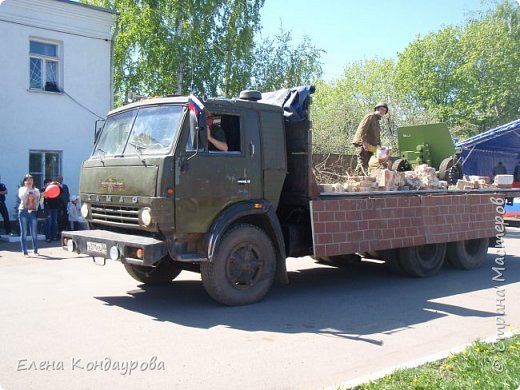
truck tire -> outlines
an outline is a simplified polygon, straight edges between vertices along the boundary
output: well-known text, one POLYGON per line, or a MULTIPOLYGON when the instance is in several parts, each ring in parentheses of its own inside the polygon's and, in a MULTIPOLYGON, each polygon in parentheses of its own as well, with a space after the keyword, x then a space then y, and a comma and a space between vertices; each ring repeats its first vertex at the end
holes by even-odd
POLYGON ((486 259, 489 243, 489 238, 480 238, 482 239, 465 240, 448 243, 446 257, 449 264, 455 268, 459 269, 468 270, 479 268, 486 259))
POLYGON ((129 275, 136 280, 147 285, 158 285, 170 283, 181 273, 181 269, 178 265, 174 263, 168 258, 167 260, 163 260, 155 267, 149 267, 125 263, 124 266, 129 275))
POLYGON ((429 277, 435 275, 442 267, 446 253, 446 243, 440 243, 436 244, 430 244, 412 247, 400 248, 398 251, 399 262, 403 269, 408 275, 416 277, 429 277))
POLYGON ((249 224, 237 224, 226 232, 217 248, 212 262, 201 263, 201 274, 203 284, 208 294, 216 301, 224 305, 233 306, 250 304, 261 300, 272 286, 276 271, 276 257, 274 248, 270 239, 264 231, 257 227, 249 224))
POLYGON ((398 249, 389 249, 387 250, 377 251, 377 254, 380 259, 385 261, 385 265, 388 270, 392 273, 399 275, 407 275, 407 272, 403 268, 400 261, 398 254, 398 249))

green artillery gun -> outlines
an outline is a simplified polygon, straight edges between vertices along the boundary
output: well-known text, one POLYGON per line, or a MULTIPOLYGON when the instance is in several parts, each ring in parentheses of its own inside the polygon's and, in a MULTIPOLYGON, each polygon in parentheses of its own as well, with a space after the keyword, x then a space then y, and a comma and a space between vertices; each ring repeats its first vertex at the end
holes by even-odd
POLYGON ((404 171, 413 170, 417 165, 425 164, 438 169, 437 175, 440 180, 445 180, 450 184, 454 184, 463 177, 463 170, 456 155, 461 152, 456 150, 447 125, 443 123, 403 127, 397 128, 398 138, 398 145, 401 157, 394 161, 392 168, 395 171, 404 171))

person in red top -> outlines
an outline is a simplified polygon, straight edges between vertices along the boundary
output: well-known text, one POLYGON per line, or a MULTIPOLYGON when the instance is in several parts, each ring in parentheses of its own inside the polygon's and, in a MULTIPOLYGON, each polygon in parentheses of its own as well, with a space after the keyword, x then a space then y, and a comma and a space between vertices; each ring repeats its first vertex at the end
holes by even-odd
POLYGON ((57 197, 51 198, 45 196, 45 192, 43 193, 44 199, 45 210, 47 210, 48 214, 46 228, 46 242, 50 242, 53 240, 59 240, 58 235, 58 217, 62 201, 60 197, 61 193, 61 189, 58 182, 53 182, 49 179, 45 179, 44 183, 45 189, 52 184, 57 185, 60 189, 60 193, 57 197))

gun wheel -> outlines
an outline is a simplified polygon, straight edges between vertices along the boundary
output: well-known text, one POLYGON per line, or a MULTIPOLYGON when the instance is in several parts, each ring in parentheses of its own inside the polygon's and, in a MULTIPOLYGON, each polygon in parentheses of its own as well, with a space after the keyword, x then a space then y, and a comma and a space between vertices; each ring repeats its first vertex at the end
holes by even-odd
POLYGON ((443 160, 440 165, 438 175, 439 180, 443 180, 448 182, 448 184, 456 184, 458 180, 463 178, 463 170, 461 164, 456 160, 452 156, 443 160))
POLYGON ((402 172, 411 170, 411 167, 408 161, 404 159, 398 159, 394 161, 392 165, 392 169, 393 171, 402 172))

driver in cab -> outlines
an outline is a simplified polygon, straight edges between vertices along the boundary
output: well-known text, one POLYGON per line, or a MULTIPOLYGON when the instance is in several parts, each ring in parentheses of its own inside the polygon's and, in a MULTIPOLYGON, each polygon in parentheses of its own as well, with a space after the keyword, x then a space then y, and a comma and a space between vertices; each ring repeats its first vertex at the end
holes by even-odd
POLYGON ((214 151, 228 151, 228 145, 226 141, 226 137, 224 131, 220 125, 214 122, 214 116, 212 113, 208 113, 207 115, 208 149, 214 151))

